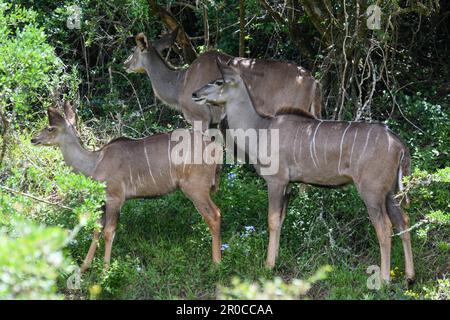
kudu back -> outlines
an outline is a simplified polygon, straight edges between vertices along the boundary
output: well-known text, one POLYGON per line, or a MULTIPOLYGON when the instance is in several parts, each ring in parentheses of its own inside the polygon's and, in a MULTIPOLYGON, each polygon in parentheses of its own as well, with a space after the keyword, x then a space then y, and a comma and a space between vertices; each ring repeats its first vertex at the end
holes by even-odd
MULTIPOLYGON (((104 261, 107 266, 110 261, 112 244, 122 205, 126 200, 134 198, 148 198, 161 196, 174 191, 179 188, 189 198, 206 221, 212 234, 212 256, 215 263, 219 263, 221 256, 220 223, 220 211, 210 197, 210 193, 218 188, 220 168, 216 163, 208 164, 203 161, 195 165, 192 159, 196 151, 192 143, 191 157, 185 156, 181 162, 173 162, 170 156, 175 144, 171 139, 171 133, 163 133, 136 140, 123 137, 113 140, 97 151, 90 151, 83 148, 75 128, 75 113, 68 102, 65 106, 66 119, 54 108, 48 108, 49 127, 42 130, 32 139, 32 143, 36 145, 58 146, 61 150, 66 163, 71 166, 74 170, 92 178, 106 183, 106 201, 104 214, 101 223, 103 227, 105 242, 105 254, 104 261)), ((82 266, 82 271, 86 270, 91 264, 97 245, 100 233, 95 230, 91 246, 82 266)), ((194 141, 194 132, 190 131, 186 134, 194 141)), ((210 143, 201 140, 203 148, 210 143)))
MULTIPOLYGON (((288 202, 290 182, 301 182, 315 185, 336 187, 347 184, 354 183, 367 208, 370 219, 374 226, 380 244, 381 260, 381 280, 389 281, 390 271, 391 229, 392 223, 401 233, 405 257, 406 278, 411 282, 415 276, 409 231, 409 219, 394 196, 398 190, 402 188, 402 177, 409 174, 410 156, 408 149, 400 139, 382 124, 319 120, 307 113, 293 109, 280 109, 277 115, 270 117, 261 116, 253 106, 252 98, 246 89, 248 85, 240 75, 240 70, 234 66, 218 61, 223 79, 213 82, 194 92, 192 97, 198 103, 213 103, 224 104, 230 128, 247 130, 251 129, 277 131, 279 136, 279 141, 269 140, 268 144, 278 144, 279 157, 278 171, 272 175, 265 175, 261 173, 262 164, 268 162, 262 158, 254 168, 267 181, 269 198, 269 229, 270 233, 267 266, 273 267, 278 254, 280 233, 288 202)), ((265 146, 258 140, 258 149, 265 146)), ((258 158, 259 154, 254 154, 252 158, 258 158)))
POLYGON ((267 115, 275 115, 279 108, 287 106, 307 111, 318 117, 321 115, 321 92, 319 82, 306 70, 294 64, 285 62, 259 59, 250 59, 233 57, 216 51, 209 51, 201 55, 186 69, 174 69, 167 65, 158 52, 154 44, 150 43, 144 33, 136 35, 136 46, 133 52, 124 63, 125 69, 129 72, 147 73, 151 81, 155 95, 167 105, 182 112, 186 120, 192 124, 196 121, 202 121, 204 129, 211 125, 218 124, 223 116, 223 109, 212 104, 200 105, 196 104, 191 98, 192 93, 197 89, 220 77, 216 62, 218 58, 229 61, 238 68, 247 83, 249 92, 254 99, 255 106, 258 112, 267 115))

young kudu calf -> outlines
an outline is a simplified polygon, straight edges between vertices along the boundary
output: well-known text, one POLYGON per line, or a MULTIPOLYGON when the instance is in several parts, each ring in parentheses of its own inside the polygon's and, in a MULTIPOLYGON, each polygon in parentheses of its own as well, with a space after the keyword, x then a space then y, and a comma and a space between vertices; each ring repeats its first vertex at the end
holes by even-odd
MULTIPOLYGON (((338 121, 321 121, 303 112, 294 114, 288 109, 280 112, 275 117, 264 117, 258 114, 252 105, 252 98, 247 91, 246 84, 240 76, 239 69, 218 61, 223 78, 209 84, 193 93, 193 99, 198 103, 210 102, 224 105, 230 129, 278 130, 279 134, 279 141, 268 141, 278 144, 279 158, 279 171, 272 175, 265 175, 261 173, 263 166, 259 164, 255 165, 255 170, 267 181, 269 200, 269 229, 270 233, 267 263, 268 267, 273 267, 278 253, 281 227, 285 216, 288 199, 288 182, 301 182, 316 185, 334 187, 354 183, 367 208, 370 219, 374 225, 380 246, 381 256, 381 279, 388 283, 390 276, 391 222, 400 231, 404 232, 401 236, 403 243, 405 258, 406 277, 410 282, 415 278, 409 231, 407 231, 409 222, 408 217, 394 197, 397 190, 402 188, 402 176, 409 173, 410 154, 407 148, 398 137, 391 132, 385 125, 379 124, 338 121)), ((246 150, 246 145, 237 146, 246 150)), ((258 159, 262 163, 268 163, 263 159, 258 159)), ((263 147, 259 139, 259 148, 263 147)))
MULTIPOLYGON (((207 164, 203 161, 198 164, 193 164, 192 157, 196 151, 192 149, 190 158, 186 155, 183 163, 173 163, 171 156, 172 149, 176 143, 171 140, 171 133, 159 134, 136 140, 123 137, 113 140, 97 151, 87 151, 82 145, 75 129, 75 114, 69 103, 65 103, 65 108, 66 119, 53 108, 48 108, 49 127, 44 129, 33 138, 31 142, 36 145, 57 146, 61 149, 65 162, 75 170, 98 181, 106 182, 106 201, 105 210, 102 220, 105 242, 105 252, 104 261, 107 266, 110 261, 112 244, 121 208, 125 200, 135 198, 145 198, 161 196, 174 191, 178 188, 189 198, 206 221, 212 234, 212 256, 215 263, 220 262, 221 256, 220 221, 220 212, 218 208, 210 198, 210 193, 218 188, 220 167, 215 163, 207 164)), ((100 232, 94 231, 92 243, 82 266, 82 271, 86 270, 91 264, 99 240, 100 232)), ((194 141, 194 133, 191 131, 186 134, 194 141)), ((200 140, 204 147, 209 143, 200 140)))
POLYGON ((155 48, 155 43, 150 43, 144 34, 140 33, 136 37, 136 46, 133 52, 124 63, 127 72, 147 73, 151 81, 155 95, 167 105, 183 113, 185 120, 192 124, 196 121, 202 121, 204 131, 209 125, 219 123, 223 114, 223 109, 213 105, 198 105, 191 98, 192 93, 197 89, 221 77, 216 62, 217 58, 232 59, 232 63, 241 70, 242 75, 246 81, 251 95, 260 98, 254 101, 256 109, 262 114, 274 115, 280 106, 292 105, 296 108, 308 111, 320 117, 321 105, 320 85, 309 72, 293 64, 284 62, 258 59, 233 58, 225 54, 214 51, 207 52, 198 57, 187 69, 174 69, 168 66, 158 53, 162 45, 158 43, 159 49, 155 48))

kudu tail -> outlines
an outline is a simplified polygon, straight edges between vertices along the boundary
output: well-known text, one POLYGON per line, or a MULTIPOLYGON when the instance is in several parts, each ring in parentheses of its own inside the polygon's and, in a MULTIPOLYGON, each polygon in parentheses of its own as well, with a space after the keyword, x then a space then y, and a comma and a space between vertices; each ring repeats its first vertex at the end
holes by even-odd
MULTIPOLYGON (((405 147, 402 152, 402 154, 400 158, 400 161, 398 171, 398 190, 402 193, 405 189, 402 181, 404 176, 409 176, 410 174, 410 155, 409 150, 405 147)), ((409 198, 407 194, 405 194, 402 199, 401 202, 401 206, 402 204, 405 208, 409 207, 410 202, 409 198)))
POLYGON ((221 164, 216 164, 215 174, 214 176, 214 180, 212 181, 211 192, 214 193, 218 191, 220 183, 220 182, 221 164))

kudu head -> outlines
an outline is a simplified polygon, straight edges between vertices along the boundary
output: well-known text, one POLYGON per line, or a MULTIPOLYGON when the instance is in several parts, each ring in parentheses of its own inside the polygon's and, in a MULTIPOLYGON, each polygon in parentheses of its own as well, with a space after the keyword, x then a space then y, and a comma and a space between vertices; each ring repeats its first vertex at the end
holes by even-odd
POLYGON ((176 39, 179 30, 178 26, 175 30, 150 43, 144 33, 140 33, 135 37, 136 45, 133 49, 133 53, 128 57, 124 63, 125 68, 127 73, 146 73, 143 62, 143 57, 148 54, 149 54, 149 50, 155 50, 161 55, 163 50, 170 48, 174 43, 176 39))
POLYGON ((193 91, 192 98, 197 104, 209 104, 224 107, 226 102, 231 98, 237 98, 244 89, 245 91, 245 84, 240 75, 240 70, 236 67, 230 64, 230 62, 225 62, 218 58, 217 61, 217 65, 222 77, 212 82, 207 84, 194 92, 193 91))
POLYGON ((31 143, 34 145, 55 146, 59 146, 64 144, 78 136, 75 127, 76 122, 76 118, 74 110, 69 102, 65 102, 64 106, 65 118, 60 114, 56 108, 49 107, 47 111, 49 123, 48 127, 43 129, 31 139, 31 143))

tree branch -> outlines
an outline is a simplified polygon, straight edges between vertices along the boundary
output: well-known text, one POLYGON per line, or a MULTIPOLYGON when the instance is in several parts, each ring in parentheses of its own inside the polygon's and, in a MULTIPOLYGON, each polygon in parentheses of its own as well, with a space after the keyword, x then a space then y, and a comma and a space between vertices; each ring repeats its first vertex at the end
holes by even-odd
POLYGON ((265 9, 266 9, 270 16, 277 22, 283 25, 287 24, 286 23, 285 19, 277 12, 274 10, 266 0, 259 0, 259 1, 264 8, 265 9))
POLYGON ((3 186, 0 185, 0 188, 12 193, 21 195, 32 199, 37 201, 51 205, 57 206, 65 209, 72 210, 74 209, 60 204, 58 203, 51 202, 47 200, 41 198, 25 193, 3 186))
POLYGON ((324 14, 325 10, 320 9, 320 1, 312 0, 299 0, 317 31, 321 34, 322 38, 329 44, 329 37, 327 34, 327 28, 323 24, 324 21, 330 21, 330 17, 324 14))
POLYGON ((179 27, 179 31, 176 39, 178 43, 182 47, 184 59, 189 63, 193 62, 197 57, 197 53, 195 50, 189 37, 185 32, 182 25, 178 22, 172 14, 162 7, 158 5, 156 0, 148 0, 150 7, 151 13, 159 17, 166 27, 172 31, 179 27))

